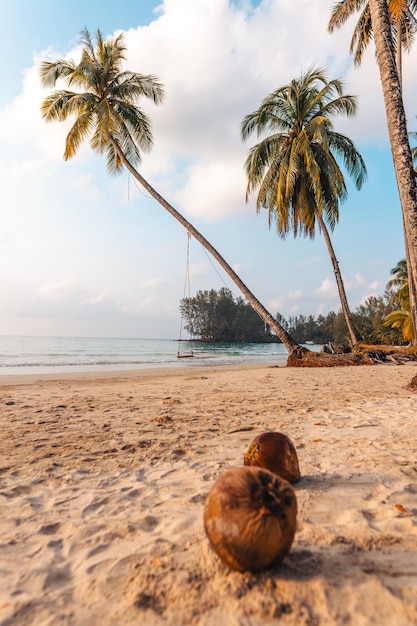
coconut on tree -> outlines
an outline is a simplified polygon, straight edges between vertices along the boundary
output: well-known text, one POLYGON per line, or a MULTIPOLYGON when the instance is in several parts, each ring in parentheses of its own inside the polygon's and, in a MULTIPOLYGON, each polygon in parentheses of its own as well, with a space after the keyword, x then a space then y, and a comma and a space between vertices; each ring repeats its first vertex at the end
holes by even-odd
POLYGON ((243 119, 241 133, 244 140, 255 133, 261 140, 251 148, 245 163, 248 180, 246 198, 253 192, 257 191, 256 207, 258 212, 263 208, 267 209, 269 225, 275 224, 278 234, 284 239, 289 232, 314 238, 318 226, 324 237, 334 272, 342 308, 352 345, 356 344, 362 339, 353 322, 347 299, 343 281, 329 232, 333 230, 339 219, 339 203, 347 198, 347 190, 342 170, 338 163, 343 163, 348 174, 352 177, 356 188, 360 189, 367 175, 365 163, 350 138, 334 130, 332 120, 337 115, 344 114, 351 117, 356 112, 357 102, 355 96, 343 94, 343 83, 339 80, 328 80, 324 69, 311 68, 299 78, 275 90, 265 98, 258 109, 243 119))
POLYGON ((41 105, 42 116, 47 121, 64 121, 73 116, 75 120, 66 137, 64 159, 68 160, 74 157, 83 141, 89 137, 91 148, 100 155, 106 154, 108 173, 114 175, 121 173, 124 166, 140 184, 214 257, 264 321, 280 339, 291 356, 302 355, 308 351, 297 343, 257 299, 221 255, 201 234, 145 180, 135 167, 141 163, 141 152, 149 152, 153 143, 150 119, 136 103, 142 96, 160 105, 164 97, 164 89, 156 76, 137 73, 122 70, 126 47, 122 33, 114 39, 103 40, 100 29, 97 33, 95 46, 88 30, 84 29, 81 34, 82 53, 79 63, 69 60, 43 61, 40 67, 41 86, 48 88, 55 87, 58 80, 64 81, 69 89, 56 89, 45 97, 41 105))

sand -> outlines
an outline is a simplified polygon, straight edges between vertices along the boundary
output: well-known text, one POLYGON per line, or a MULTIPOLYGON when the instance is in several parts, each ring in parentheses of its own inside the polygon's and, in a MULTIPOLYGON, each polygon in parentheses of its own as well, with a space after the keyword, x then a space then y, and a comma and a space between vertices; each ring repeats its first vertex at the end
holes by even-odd
POLYGON ((417 625, 417 394, 405 388, 417 371, 416 364, 315 369, 268 367, 153 370, 113 373, 0 378, 0 626, 172 626, 367 625, 417 625), (296 446, 303 478, 295 486, 299 509, 297 530, 292 549, 278 568, 258 574, 231 572, 224 567, 210 548, 201 523, 205 499, 216 478, 228 468, 242 464, 243 455, 255 435, 266 430, 278 430, 288 435, 296 446))

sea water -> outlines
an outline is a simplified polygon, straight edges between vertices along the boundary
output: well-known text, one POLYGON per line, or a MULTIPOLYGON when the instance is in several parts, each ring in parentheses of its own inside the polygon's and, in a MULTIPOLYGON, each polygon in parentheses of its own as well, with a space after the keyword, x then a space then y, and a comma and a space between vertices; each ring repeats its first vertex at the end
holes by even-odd
MULTIPOLYGON (((214 343, 182 341, 167 339, 70 337, 10 336, 0 336, 0 375, 63 373, 97 371, 128 370, 161 367, 202 367, 216 365, 262 364, 285 365, 288 354, 284 346, 278 343, 214 343)), ((310 350, 320 348, 309 345, 310 350)))

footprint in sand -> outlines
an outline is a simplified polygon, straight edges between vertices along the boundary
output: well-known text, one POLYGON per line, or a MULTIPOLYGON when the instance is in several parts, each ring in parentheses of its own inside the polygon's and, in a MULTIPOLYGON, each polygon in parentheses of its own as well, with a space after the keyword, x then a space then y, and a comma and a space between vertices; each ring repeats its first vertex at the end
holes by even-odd
POLYGON ((103 506, 107 504, 109 500, 108 498, 103 498, 93 502, 85 507, 82 512, 82 516, 84 517, 92 513, 94 513, 103 506))
POLYGON ((48 535, 56 534, 62 525, 59 523, 54 523, 52 524, 48 524, 43 526, 38 530, 39 534, 48 535))

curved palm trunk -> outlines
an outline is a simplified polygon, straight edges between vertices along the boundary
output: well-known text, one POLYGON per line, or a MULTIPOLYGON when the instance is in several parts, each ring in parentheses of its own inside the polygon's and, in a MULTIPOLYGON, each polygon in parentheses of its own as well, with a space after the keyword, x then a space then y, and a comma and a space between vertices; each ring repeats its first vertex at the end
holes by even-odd
POLYGON ((334 272, 338 289, 340 299, 343 313, 351 340, 353 346, 354 345, 363 340, 363 339, 353 322, 347 299, 343 281, 340 271, 339 266, 327 228, 320 213, 316 211, 316 217, 325 240, 334 272))
POLYGON ((264 321, 276 334, 282 342, 290 355, 297 351, 308 351, 297 344, 287 332, 263 306, 252 293, 230 266, 214 247, 171 205, 147 182, 131 164, 125 156, 122 150, 114 138, 110 137, 111 142, 120 158, 125 166, 139 183, 149 192, 152 197, 158 201, 176 220, 180 222, 195 239, 201 243, 206 250, 210 252, 220 265, 234 282, 247 299, 251 305, 264 321))
POLYGON ((403 216, 404 230, 410 285, 410 303, 415 337, 417 338, 417 306, 416 297, 417 275, 417 186, 412 157, 408 137, 406 119, 399 76, 397 69, 391 32, 391 27, 386 0, 369 0, 377 58, 381 78, 390 142, 403 216))

